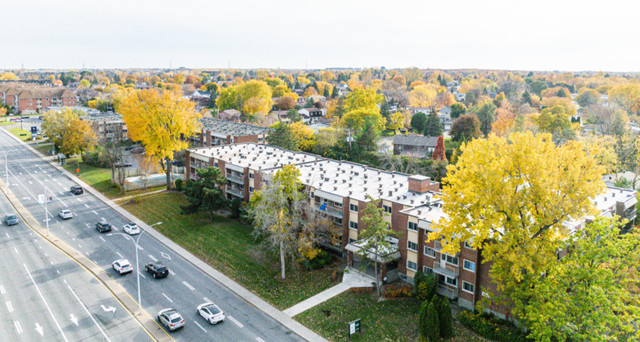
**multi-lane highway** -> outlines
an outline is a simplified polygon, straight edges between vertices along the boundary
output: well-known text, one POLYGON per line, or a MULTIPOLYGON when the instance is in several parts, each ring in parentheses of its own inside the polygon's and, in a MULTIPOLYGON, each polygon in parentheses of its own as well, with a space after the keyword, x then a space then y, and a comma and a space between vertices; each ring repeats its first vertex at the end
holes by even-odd
MULTIPOLYGON (((172 307, 178 310, 186 320, 186 327, 170 334, 176 341, 297 341, 301 338, 223 286, 177 254, 149 235, 144 234, 139 241, 140 272, 142 306, 152 317, 163 308, 172 307), (207 301, 213 301, 225 312, 227 319, 223 323, 213 326, 196 314, 196 306, 207 301), (160 260, 170 269, 170 275, 163 279, 154 279, 144 272, 144 263, 160 260)), ((76 184, 64 174, 41 159, 2 130, 0 134, 0 163, 4 163, 4 153, 7 153, 8 171, 6 175, 4 165, 0 166, 3 182, 8 174, 9 188, 33 217, 45 225, 45 210, 38 202, 38 195, 46 193, 53 200, 48 205, 49 228, 53 234, 100 266, 120 283, 133 298, 137 298, 136 270, 131 274, 120 276, 112 269, 111 264, 115 259, 126 258, 135 266, 135 244, 122 232, 122 227, 129 220, 89 193, 76 196, 69 192, 70 187, 76 184), (100 219, 107 219, 115 228, 112 234, 99 234, 94 227, 100 219), (72 219, 63 221, 55 215, 60 209, 70 209, 74 215, 72 219)), ((76 283, 73 288, 81 299, 80 291, 91 293, 87 284, 86 288, 76 283)), ((15 268, 23 264, 12 261, 8 267, 15 268)), ((43 310, 42 306, 34 302, 34 309, 43 310)), ((43 257, 41 262, 49 264, 49 257, 43 257)), ((59 291, 65 290, 74 295, 70 290, 60 285, 59 291)), ((88 322, 83 321, 89 331, 91 318, 88 322)), ((63 324, 75 324, 68 319, 63 324)), ((35 244, 34 236, 29 241, 35 244)), ((47 272, 40 267, 39 272, 47 272)), ((115 341, 124 339, 111 338, 115 341)), ((0 315, 3 308, 0 304, 0 315)))

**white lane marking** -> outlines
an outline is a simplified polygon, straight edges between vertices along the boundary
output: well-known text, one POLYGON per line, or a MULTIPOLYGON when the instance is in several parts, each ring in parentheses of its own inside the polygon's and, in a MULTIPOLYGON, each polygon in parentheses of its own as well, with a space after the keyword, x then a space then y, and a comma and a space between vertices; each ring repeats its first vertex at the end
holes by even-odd
POLYGON ((87 252, 84 253, 88 256, 89 256, 89 253, 87 252))
POLYGON ((84 205, 86 208, 90 208, 90 206, 89 205, 85 203, 84 205))
POLYGON ((83 248, 82 247, 79 243, 78 246, 79 248, 83 248))
POLYGON ((183 281, 182 284, 184 285, 192 291, 196 289, 195 288, 185 281, 183 281))
POLYGON ((259 342, 266 342, 264 340, 259 337, 256 337, 256 340, 259 342))
POLYGON ((13 312, 13 308, 10 301, 7 301, 6 304, 8 311, 9 312, 13 312))
POLYGON ((118 252, 115 253, 121 258, 125 258, 118 252))
POLYGON ((102 328, 98 323, 93 316, 89 311, 85 305, 80 299, 70 286, 67 286, 68 288, 81 305, 87 314, 98 328, 106 340, 110 342, 111 341, 107 335, 105 333, 102 328))
POLYGON ((77 239, 73 238, 71 239, 74 241, 77 239))
MULTIPOLYGON (((64 205, 66 207, 68 207, 68 205, 57 196, 51 192, 49 191, 56 199, 58 201, 64 205)), ((44 184, 41 182, 22 165, 21 166, 30 176, 34 178, 41 184, 44 184)), ((46 187, 45 188, 46 190, 46 187)))
POLYGON ((82 203, 84 201, 79 197, 77 197, 78 202, 82 203))
POLYGON ((73 314, 70 314, 69 317, 72 322, 77 326, 79 326, 78 318, 73 314))
POLYGON ((19 321, 15 321, 14 324, 19 335, 20 334, 22 333, 22 329, 20 324, 19 321))
POLYGON ((43 249, 41 248, 43 247, 39 246, 38 245, 39 249, 43 249))
POLYGON ((85 226, 89 228, 91 226, 87 223, 85 223, 85 226))
POLYGON ((201 326, 198 322, 194 321, 195 324, 202 330, 206 333, 207 333, 207 330, 201 326))
POLYGON ((5 233, 7 238, 10 238, 9 234, 6 232, 5 233))
POLYGON ((104 242, 106 242, 106 240, 101 236, 98 237, 104 242))
POLYGON ((14 247, 14 249, 15 253, 19 255, 19 253, 16 247, 14 247))
POLYGON ((146 279, 146 276, 139 271, 138 270, 138 274, 142 277, 146 279))
POLYGON ((162 293, 162 294, 169 302, 173 303, 173 300, 168 297, 165 293, 162 293))
POLYGON ((6 293, 5 289, 3 285, 0 285, 0 292, 2 295, 6 294, 6 293))
POLYGON ((176 276, 175 272, 171 270, 169 270, 169 272, 172 276, 176 276))
POLYGON ((96 215, 100 215, 94 210, 91 211, 96 215))
POLYGON ((62 336, 64 340, 64 341, 68 342, 68 340, 65 335, 56 318, 41 292, 38 286, 31 275, 26 265, 27 264, 23 264, 24 267, 29 276, 37 291, 44 303, 49 313, 56 325, 62 336))
POLYGON ((50 261, 50 264, 53 265, 54 265, 53 261, 50 261))
POLYGON ((169 254, 163 252, 159 253, 161 254, 161 256, 169 260, 171 260, 171 258, 169 254))
POLYGON ((234 318, 232 316, 228 316, 226 317, 241 328, 242 328, 245 326, 242 324, 234 318))
POLYGON ((46 253, 43 254, 45 255, 43 256, 48 257, 48 254, 46 253))
POLYGON ((111 306, 107 306, 101 305, 101 309, 102 307, 103 311, 108 312, 113 312, 115 315, 116 309, 116 308, 111 306))
POLYGON ((154 257, 155 256, 149 254, 148 257, 155 262, 158 262, 158 259, 154 257))
POLYGON ((32 185, 33 183, 30 181, 27 182, 32 185))
POLYGON ((206 302, 213 302, 211 300, 206 297, 203 297, 203 300, 206 302))
POLYGON ((71 234, 67 231, 64 232, 68 235, 69 235, 71 234))
POLYGON ((58 270, 55 271, 59 274, 60 274, 60 271, 58 270))
POLYGON ((137 245, 138 250, 142 251, 145 249, 139 245, 137 245))
POLYGON ((35 325, 35 329, 42 337, 43 335, 43 327, 38 323, 36 323, 35 325))
POLYGON ((63 281, 66 285, 67 283, 66 279, 63 279, 63 281))

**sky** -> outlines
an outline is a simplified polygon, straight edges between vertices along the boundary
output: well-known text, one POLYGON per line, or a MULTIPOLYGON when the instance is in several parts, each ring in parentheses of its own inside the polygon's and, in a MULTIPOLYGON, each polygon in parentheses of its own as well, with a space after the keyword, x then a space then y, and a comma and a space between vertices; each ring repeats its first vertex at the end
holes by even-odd
POLYGON ((348 0, 278 0, 176 1, 154 0, 64 1, 0 0, 3 15, 0 21, 0 69, 35 68, 63 69, 96 68, 251 68, 316 69, 336 67, 362 67, 459 69, 466 68, 481 69, 639 72, 640 68, 640 25, 638 18, 640 3, 629 0, 590 1, 542 0, 537 1, 491 0, 480 1, 348 0))

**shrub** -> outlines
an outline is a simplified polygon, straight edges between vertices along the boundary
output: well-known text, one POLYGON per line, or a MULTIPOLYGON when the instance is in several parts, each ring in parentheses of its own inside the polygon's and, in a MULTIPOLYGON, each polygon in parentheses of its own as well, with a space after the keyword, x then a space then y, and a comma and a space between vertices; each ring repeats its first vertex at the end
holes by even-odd
POLYGON ((453 336, 453 326, 451 309, 448 298, 445 297, 439 300, 438 299, 439 304, 437 309, 438 309, 439 326, 440 334, 441 338, 449 338, 453 336))
POLYGON ((432 298, 436 292, 436 287, 437 281, 435 277, 431 274, 423 274, 421 275, 422 279, 416 289, 416 298, 422 301, 432 298))
POLYGON ((438 340, 440 336, 438 315, 435 308, 435 307, 433 302, 428 304, 424 325, 424 337, 429 341, 434 341, 438 340))
POLYGON ((527 338, 526 333, 521 330, 510 322, 498 318, 490 314, 486 313, 475 314, 469 311, 462 311, 458 317, 458 319, 462 325, 474 332, 488 339, 500 342, 523 342, 534 341, 527 338))
POLYGON ((372 287, 354 287, 350 288, 350 291, 357 294, 369 294, 373 293, 374 288, 372 287))
POLYGON ((333 260, 333 256, 325 251, 321 249, 314 258, 310 260, 303 258, 302 265, 309 270, 317 269, 321 269, 330 264, 333 260))
POLYGON ((174 183, 175 183, 175 187, 177 191, 182 191, 183 180, 181 179, 176 179, 174 183))
MULTIPOLYGON (((235 219, 240 218, 242 211, 242 202, 239 198, 235 198, 231 203, 230 208, 231 213, 231 217, 235 219)), ((177 185, 177 180, 176 183, 176 188, 178 188, 177 185)))
POLYGON ((419 323, 418 321, 419 336, 424 339, 426 339, 427 319, 427 311, 429 304, 429 302, 425 301, 423 301, 420 307, 419 314, 419 323))
POLYGON ((388 298, 403 298, 412 296, 413 289, 410 285, 387 285, 383 287, 382 296, 388 298))

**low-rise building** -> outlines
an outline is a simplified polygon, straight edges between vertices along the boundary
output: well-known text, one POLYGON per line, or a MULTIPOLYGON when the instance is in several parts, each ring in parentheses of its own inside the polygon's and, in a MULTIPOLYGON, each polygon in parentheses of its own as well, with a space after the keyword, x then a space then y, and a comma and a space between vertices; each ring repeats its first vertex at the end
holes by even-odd
POLYGON ((240 111, 233 109, 227 109, 218 113, 218 119, 229 121, 237 122, 241 122, 242 118, 242 114, 240 111))
POLYGON ((120 114, 110 113, 101 113, 99 114, 93 114, 81 117, 82 120, 86 120, 90 125, 92 130, 98 139, 102 141, 115 142, 120 142, 128 138, 128 129, 120 114))
POLYGON ((0 99, 6 104, 14 108, 17 113, 38 113, 46 111, 49 107, 56 106, 62 106, 69 107, 76 106, 78 101, 76 96, 70 89, 59 87, 48 87, 25 83, 6 83, 0 85, 0 99))
POLYGON ((393 139, 393 154, 418 158, 424 158, 431 159, 436 146, 438 137, 434 137, 418 135, 396 135, 393 139))
POLYGON ((206 118, 199 119, 202 125, 202 130, 190 139, 194 146, 211 146, 227 144, 251 142, 256 143, 265 143, 270 128, 235 122, 218 119, 206 118))

